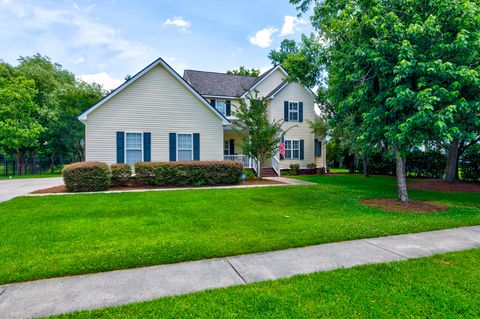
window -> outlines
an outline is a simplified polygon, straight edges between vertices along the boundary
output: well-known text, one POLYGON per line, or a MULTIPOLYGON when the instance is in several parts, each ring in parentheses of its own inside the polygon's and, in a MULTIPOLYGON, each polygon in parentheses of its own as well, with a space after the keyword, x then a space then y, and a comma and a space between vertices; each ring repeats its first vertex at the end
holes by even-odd
POLYGON ((300 141, 298 140, 286 140, 285 143, 285 158, 288 159, 300 159, 300 141))
POLYGON ((299 106, 297 102, 291 102, 289 103, 288 116, 288 120, 291 121, 299 121, 299 106))
POLYGON ((224 142, 224 155, 230 155, 229 152, 230 152, 229 147, 229 142, 230 141, 226 140, 224 142))
POLYGON ((224 100, 216 100, 215 103, 215 107, 222 115, 226 116, 226 101, 224 100))
POLYGON ((192 161, 193 159, 193 149, 192 134, 177 134, 177 149, 178 155, 177 157, 178 161, 192 161))
POLYGON ((142 133, 128 133, 127 131, 126 136, 126 161, 129 165, 133 165, 137 162, 141 162, 142 160, 143 147, 142 142, 142 133))

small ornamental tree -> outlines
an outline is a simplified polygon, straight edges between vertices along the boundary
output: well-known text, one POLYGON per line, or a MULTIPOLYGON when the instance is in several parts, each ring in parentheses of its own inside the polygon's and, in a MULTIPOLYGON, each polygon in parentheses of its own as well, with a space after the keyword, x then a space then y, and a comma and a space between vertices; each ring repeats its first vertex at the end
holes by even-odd
POLYGON ((277 151, 280 138, 279 133, 283 124, 283 120, 276 120, 270 121, 267 112, 267 103, 265 98, 261 98, 249 96, 248 103, 244 100, 240 100, 240 103, 235 114, 239 121, 234 121, 234 128, 241 138, 243 150, 244 154, 254 159, 257 164, 257 176, 261 178, 261 165, 265 159, 273 157, 277 151))

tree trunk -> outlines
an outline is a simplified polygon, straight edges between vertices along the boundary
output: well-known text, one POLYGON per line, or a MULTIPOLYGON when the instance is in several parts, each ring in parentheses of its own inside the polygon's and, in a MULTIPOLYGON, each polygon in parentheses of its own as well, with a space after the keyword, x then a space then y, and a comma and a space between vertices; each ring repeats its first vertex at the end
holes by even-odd
POLYGON ((368 156, 364 155, 363 158, 363 173, 364 177, 369 177, 368 164, 368 156))
POLYGON ((258 160, 257 158, 257 178, 260 179, 261 179, 261 171, 262 169, 261 164, 261 160, 258 160))
POLYGON ((460 140, 456 139, 451 142, 448 152, 446 165, 445 172, 445 174, 443 180, 450 183, 456 182, 455 181, 457 174, 458 161, 459 151, 459 146, 460 140))
POLYGON ((25 172, 25 165, 24 154, 22 150, 21 149, 17 149, 16 154, 16 174, 19 175, 23 175, 25 172))
POLYGON ((408 203, 409 201, 407 188, 406 181, 405 166, 406 162, 406 158, 402 156, 398 150, 398 146, 395 146, 396 171, 397 179, 398 199, 403 203, 408 203))

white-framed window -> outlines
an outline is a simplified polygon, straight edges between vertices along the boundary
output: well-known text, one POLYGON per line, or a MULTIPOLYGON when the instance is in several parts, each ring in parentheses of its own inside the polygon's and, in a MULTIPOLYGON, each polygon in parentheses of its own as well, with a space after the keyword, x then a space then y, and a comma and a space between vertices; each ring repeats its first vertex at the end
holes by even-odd
POLYGON ((180 161, 192 161, 193 159, 193 134, 189 133, 181 133, 177 134, 177 160, 180 161))
POLYGON ((299 103, 297 102, 289 102, 288 115, 288 120, 291 121, 299 121, 299 103))
POLYGON ((229 154, 230 150, 230 148, 229 141, 228 140, 224 140, 224 155, 231 155, 229 154))
POLYGON ((300 159, 300 141, 298 140, 286 140, 285 143, 285 159, 300 159))
POLYGON ((215 103, 215 107, 222 115, 226 116, 226 101, 224 100, 216 100, 215 103))
POLYGON ((133 166, 137 162, 143 162, 143 144, 142 133, 132 132, 126 132, 125 153, 126 151, 126 163, 133 166))

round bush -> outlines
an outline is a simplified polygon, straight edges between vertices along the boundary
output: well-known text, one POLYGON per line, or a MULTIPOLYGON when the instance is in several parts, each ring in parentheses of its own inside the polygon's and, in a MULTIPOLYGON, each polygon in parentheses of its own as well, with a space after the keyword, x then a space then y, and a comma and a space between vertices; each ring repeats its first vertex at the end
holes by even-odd
POLYGON ((129 164, 114 164, 110 166, 111 174, 111 180, 113 185, 126 185, 130 180, 130 178, 132 174, 132 170, 129 164))
POLYGON ((102 191, 107 190, 111 182, 111 177, 110 170, 107 164, 100 162, 81 162, 68 165, 63 168, 62 174, 68 192, 79 192, 102 191))

